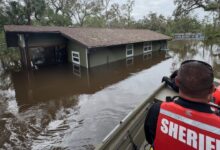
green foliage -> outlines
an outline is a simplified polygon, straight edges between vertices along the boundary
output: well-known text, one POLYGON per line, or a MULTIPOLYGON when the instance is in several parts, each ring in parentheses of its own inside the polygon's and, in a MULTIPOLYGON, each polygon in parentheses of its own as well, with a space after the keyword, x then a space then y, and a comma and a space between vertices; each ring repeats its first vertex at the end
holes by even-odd
POLYGON ((64 26, 68 26, 72 25, 72 10, 75 5, 76 0, 46 0, 47 3, 46 7, 44 17, 39 23, 41 25, 45 25, 64 26))
POLYGON ((8 69, 20 67, 19 61, 20 59, 20 54, 18 49, 16 48, 7 48, 5 41, 4 33, 2 32, 0 32, 0 58, 1 64, 4 69, 8 69))
MULTIPOLYGON (((131 16, 135 2, 134 0, 127 0, 127 2, 121 5, 114 3, 109 3, 113 0, 36 0, 20 0, 22 1, 9 0, 4 2, 1 0, 0 3, 0 19, 0 28, 5 24, 30 24, 37 25, 60 26, 73 26, 99 27, 138 28, 144 28, 152 30, 170 35, 177 32, 201 32, 202 25, 194 18, 184 15, 179 16, 174 19, 170 18, 166 18, 162 15, 158 15, 155 13, 151 13, 143 18, 137 21, 131 16)), ((186 9, 187 6, 192 5, 194 1, 189 1, 175 0, 175 3, 182 8, 186 9), (183 6, 181 4, 188 4, 183 6)), ((215 4, 213 3, 208 6, 214 8, 215 4)))
MULTIPOLYGON (((39 21, 40 21, 44 14, 46 7, 46 5, 45 0, 23 0, 24 2, 24 6, 23 6, 25 13, 26 19, 31 21, 31 17, 34 16, 35 19, 39 21)), ((31 22, 28 22, 28 24, 31 24, 31 22)))
POLYGON ((177 6, 175 11, 174 12, 175 17, 178 18, 179 22, 178 20, 175 26, 177 29, 178 30, 184 29, 185 32, 188 27, 191 31, 200 32, 202 31, 205 35, 205 36, 207 40, 215 43, 219 43, 220 41, 220 0, 174 0, 174 4, 177 6), (214 19, 210 22, 214 22, 209 24, 210 20, 207 20, 208 17, 205 17, 202 23, 202 24, 197 21, 195 17, 193 20, 188 20, 187 18, 183 18, 181 17, 186 15, 184 14, 188 14, 194 10, 199 8, 202 9, 205 11, 212 12, 212 14, 211 18, 214 19), (182 28, 177 24, 180 22, 182 22, 182 28))
POLYGON ((166 31, 166 22, 167 24, 165 17, 161 15, 157 16, 157 14, 155 13, 150 13, 146 19, 145 21, 146 27, 147 28, 151 30, 156 31, 163 33, 167 32, 166 31))
MULTIPOLYGON (((55 26, 67 26, 72 25, 72 21, 70 17, 69 16, 65 16, 60 14, 55 14, 55 13, 51 8, 47 8, 46 12, 44 13, 46 14, 44 18, 40 20, 40 22, 38 24, 40 25, 55 26)), ((36 24, 38 23, 37 22, 35 23, 36 24)))
POLYGON ((7 23, 19 25, 20 24, 25 24, 26 22, 25 17, 24 13, 25 14, 23 6, 18 2, 16 1, 10 1, 8 2, 10 3, 6 4, 4 17, 7 18, 7 23))
POLYGON ((33 19, 32 18, 39 21, 43 17, 46 6, 45 0, 22 0, 20 1, 11 0, 4 2, 2 1, 0 5, 1 10, 0 13, 0 18, 1 16, 0 26, 2 26, 5 24, 14 24, 18 25, 23 24, 31 24, 33 19))
POLYGON ((205 11, 212 12, 213 16, 213 21, 215 22, 216 18, 220 23, 220 0, 174 0, 174 4, 176 5, 176 8, 174 12, 174 16, 177 17, 188 14, 194 10, 199 8, 204 10, 205 11))
MULTIPOLYGON (((199 32, 204 31, 208 36, 215 34, 215 37, 219 35, 218 29, 219 29, 216 25, 210 26, 205 26, 206 23, 201 24, 195 17, 191 17, 188 15, 184 15, 199 7, 203 8, 206 11, 216 11, 219 5, 218 0, 209 1, 199 0, 174 0, 177 7, 175 12, 180 14, 176 15, 174 19, 170 17, 166 18, 162 15, 158 15, 155 13, 151 13, 143 18, 137 21, 131 16, 135 2, 134 0, 129 0, 125 3, 120 5, 117 3, 115 3, 111 0, 23 0, 19 1, 15 0, 0 0, 0 31, 4 24, 30 24, 37 25, 60 26, 74 26, 97 27, 139 28, 143 28, 152 30, 166 34, 171 35, 178 32, 199 32), (216 28, 214 30, 210 28, 216 28), (201 3, 203 5, 198 5, 201 3)), ((215 24, 217 24, 219 20, 215 20, 215 24)))
POLYGON ((106 22, 104 18, 100 18, 95 16, 93 17, 94 16, 89 16, 87 17, 86 17, 85 21, 84 26, 89 27, 101 27, 99 28, 105 27, 106 23, 106 22))
POLYGON ((162 15, 158 15, 155 13, 150 13, 149 15, 144 17, 144 19, 139 20, 136 24, 135 22, 135 27, 140 28, 144 28, 148 29, 162 33, 166 34, 171 36, 174 32, 175 33, 196 32, 201 32, 202 28, 202 24, 195 18, 193 18, 189 16, 185 16, 179 17, 175 19, 170 18, 166 18, 162 15))
POLYGON ((220 37, 220 26, 216 27, 215 27, 211 24, 207 24, 204 28, 204 30, 203 31, 208 40, 213 42, 216 43, 220 43, 220 39, 219 41, 220 37))
POLYGON ((200 8, 206 11, 218 11, 220 3, 219 4, 219 0, 174 0, 174 3, 177 7, 175 11, 174 12, 174 13, 176 16, 180 16, 184 14, 188 14, 192 11, 196 9, 200 8))
POLYGON ((188 16, 184 16, 180 17, 174 20, 173 25, 174 26, 173 31, 176 32, 184 33, 185 32, 191 32, 195 33, 197 32, 201 32, 202 25, 201 24, 196 18, 192 18, 188 16))

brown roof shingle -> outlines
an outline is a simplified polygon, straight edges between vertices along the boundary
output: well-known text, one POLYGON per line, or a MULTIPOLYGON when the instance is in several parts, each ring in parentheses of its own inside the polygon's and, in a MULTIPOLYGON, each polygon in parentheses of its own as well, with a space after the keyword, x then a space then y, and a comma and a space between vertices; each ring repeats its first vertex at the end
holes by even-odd
POLYGON ((65 36, 81 43, 89 48, 100 47, 108 46, 125 44, 130 43, 135 43, 147 41, 167 40, 171 39, 171 37, 155 32, 149 30, 129 29, 119 29, 97 28, 81 28, 59 27, 54 27, 38 26, 16 25, 5 25, 4 28, 5 32, 17 32, 22 33, 20 32, 41 33, 60 33, 65 36))

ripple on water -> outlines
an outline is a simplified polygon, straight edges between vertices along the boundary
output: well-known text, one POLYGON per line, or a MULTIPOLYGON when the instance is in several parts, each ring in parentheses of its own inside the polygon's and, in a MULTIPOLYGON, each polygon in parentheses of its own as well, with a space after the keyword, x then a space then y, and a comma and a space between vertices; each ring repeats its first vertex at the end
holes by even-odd
POLYGON ((219 56, 212 57, 209 49, 205 50, 199 48, 195 51, 196 48, 179 51, 179 46, 175 44, 178 48, 169 53, 174 57, 170 59, 164 59, 164 57, 153 57, 148 60, 141 66, 136 66, 136 59, 133 65, 120 67, 120 64, 117 63, 115 67, 121 69, 108 71, 111 67, 110 63, 105 69, 108 75, 102 74, 103 70, 96 69, 90 72, 92 76, 83 75, 78 78, 72 75, 72 69, 70 75, 68 72, 62 73, 64 71, 41 74, 40 70, 33 72, 34 76, 32 80, 34 84, 32 86, 24 80, 20 81, 20 76, 16 78, 19 80, 17 84, 18 88, 16 94, 13 89, 5 90, 0 90, 0 147, 7 149, 32 149, 36 150, 41 149, 72 149, 77 150, 90 149, 94 149, 94 145, 98 144, 125 116, 142 102, 160 84, 162 76, 167 75, 178 68, 180 62, 186 59, 201 59, 206 61, 213 65, 216 74, 219 78, 219 64, 220 59, 219 56), (14 99, 19 94, 24 94, 24 97, 14 99), (27 93, 30 85, 32 93, 27 93), (58 78, 52 77, 58 74, 58 78), (25 93, 19 93, 20 90, 25 93), (63 93, 65 96, 59 96, 63 93), (75 83, 77 87, 73 86, 75 83))

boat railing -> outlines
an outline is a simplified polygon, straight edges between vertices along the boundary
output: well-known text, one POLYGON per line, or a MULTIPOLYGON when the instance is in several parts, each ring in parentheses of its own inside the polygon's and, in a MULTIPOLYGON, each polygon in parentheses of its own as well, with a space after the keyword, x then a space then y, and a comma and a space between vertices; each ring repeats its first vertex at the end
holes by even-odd
POLYGON ((149 109, 149 107, 152 103, 157 92, 161 90, 164 86, 164 84, 162 84, 154 93, 148 96, 147 100, 145 100, 142 104, 137 107, 132 111, 123 119, 122 119, 116 127, 104 138, 102 142, 102 144, 95 148, 98 149, 102 150, 108 147, 114 143, 116 149, 125 149, 128 145, 132 147, 138 147, 138 149, 143 146, 143 142, 147 144, 145 139, 144 136, 145 136, 143 131, 145 118, 147 113, 149 109), (141 134, 141 140, 137 140, 137 137, 135 136, 140 136, 141 134))

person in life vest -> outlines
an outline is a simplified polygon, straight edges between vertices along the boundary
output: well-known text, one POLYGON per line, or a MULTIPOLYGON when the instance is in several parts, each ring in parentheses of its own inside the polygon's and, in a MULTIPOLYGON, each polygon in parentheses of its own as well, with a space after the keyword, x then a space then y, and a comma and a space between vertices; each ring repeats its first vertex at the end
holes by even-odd
POLYGON ((213 94, 214 103, 220 106, 220 86, 218 86, 213 94))
POLYGON ((175 81, 179 88, 179 95, 178 99, 172 102, 168 102, 156 103, 151 106, 148 113, 146 118, 144 127, 145 131, 146 141, 153 146, 154 150, 195 150, 193 149, 202 150, 220 150, 220 116, 216 115, 212 110, 208 103, 212 98, 212 94, 216 88, 213 83, 214 77, 212 67, 208 64, 204 62, 196 60, 187 60, 182 63, 175 79, 175 81))

